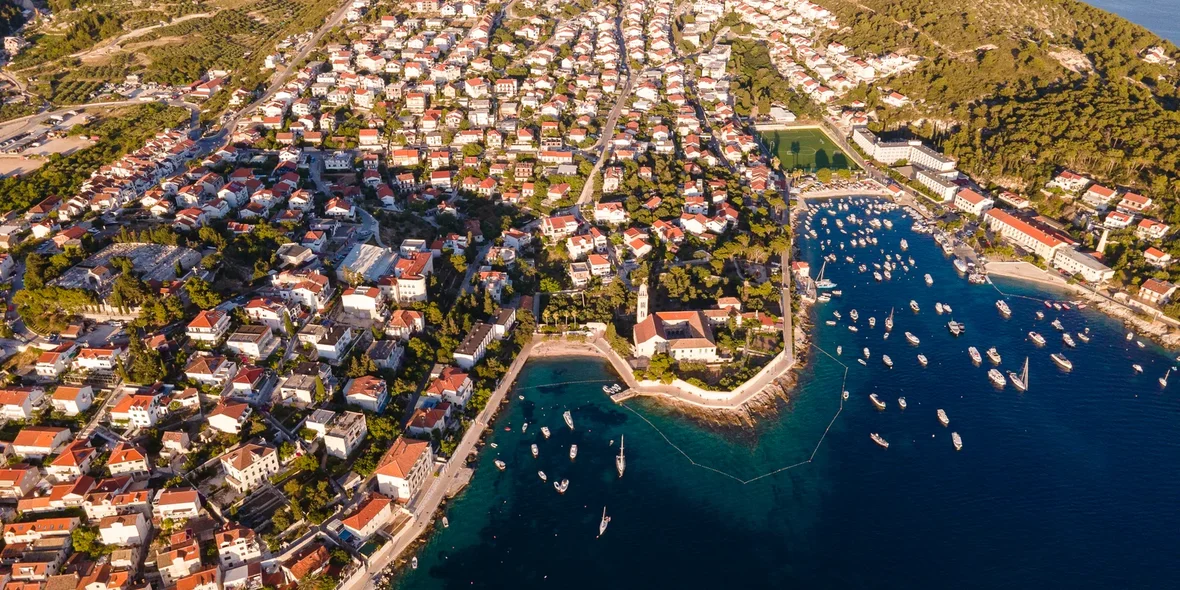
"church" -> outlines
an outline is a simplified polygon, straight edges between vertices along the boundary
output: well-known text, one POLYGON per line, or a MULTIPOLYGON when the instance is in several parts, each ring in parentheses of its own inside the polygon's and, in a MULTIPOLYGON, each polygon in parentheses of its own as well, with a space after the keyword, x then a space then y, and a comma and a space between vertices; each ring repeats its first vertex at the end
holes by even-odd
POLYGON ((635 353, 637 357, 650 358, 658 353, 665 353, 680 361, 691 361, 711 363, 720 361, 710 321, 703 311, 675 311, 648 313, 649 297, 647 284, 642 284, 639 289, 634 339, 635 353))

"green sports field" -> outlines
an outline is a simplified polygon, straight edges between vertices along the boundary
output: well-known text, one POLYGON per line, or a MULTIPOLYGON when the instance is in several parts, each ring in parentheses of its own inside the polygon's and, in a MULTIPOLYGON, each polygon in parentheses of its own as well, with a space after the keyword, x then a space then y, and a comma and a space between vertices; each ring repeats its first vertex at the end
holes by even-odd
POLYGON ((818 129, 802 128, 761 132, 761 137, 772 153, 778 157, 784 171, 799 169, 811 172, 823 168, 834 170, 851 169, 855 166, 841 149, 818 129))

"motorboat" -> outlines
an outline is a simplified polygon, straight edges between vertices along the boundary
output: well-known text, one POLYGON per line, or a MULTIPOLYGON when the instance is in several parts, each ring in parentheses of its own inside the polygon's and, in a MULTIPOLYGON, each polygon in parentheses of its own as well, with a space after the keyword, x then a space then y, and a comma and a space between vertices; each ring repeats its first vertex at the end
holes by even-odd
POLYGON ((849 399, 850 393, 847 389, 842 392, 842 399, 845 400, 849 399))
POLYGON ((875 317, 872 317, 868 318, 868 323, 870 328, 874 328, 876 324, 876 319, 875 317))
POLYGON ((949 419, 946 413, 943 409, 937 409, 937 416, 939 421, 944 427, 949 425, 949 419))
POLYGON ((531 444, 530 448, 532 456, 536 459, 539 455, 539 450, 538 445, 534 443, 535 444, 531 444))
POLYGON ((572 418, 571 412, 567 409, 563 414, 563 419, 566 424, 570 430, 574 430, 574 424, 572 418))
POLYGON ((920 344, 920 339, 912 333, 907 331, 905 334, 907 341, 911 344, 916 346, 920 344))
POLYGON ((919 305, 918 304, 915 300, 911 300, 910 303, 910 308, 916 313, 920 311, 919 305))
POLYGON ((977 365, 981 363, 982 358, 977 348, 971 345, 968 350, 969 355, 973 362, 973 363, 977 365))
POLYGON ((867 361, 866 363, 865 359, 857 359, 858 363, 862 365, 863 366, 867 366, 867 361))
POLYGON ((541 428, 541 432, 542 432, 544 438, 547 439, 550 437, 551 433, 550 429, 546 426, 541 428))
POLYGON ((966 274, 968 271, 968 267, 966 263, 962 259, 956 258, 953 263, 955 270, 962 274, 966 274))
POLYGON ((1075 342, 1069 333, 1063 333, 1062 336, 1063 341, 1067 346, 1072 348, 1077 346, 1075 342))
POLYGON ((571 444, 569 451, 569 456, 571 461, 576 459, 578 452, 578 446, 575 444, 571 444))
POLYGON ((901 410, 905 410, 907 407, 906 397, 899 397, 898 399, 898 403, 899 407, 901 410))
POLYGON ((874 279, 879 282, 883 280, 883 276, 880 272, 874 271, 873 274, 874 279))
POLYGON ((998 387, 1004 387, 1006 383, 1005 376, 998 370, 994 368, 988 370, 988 377, 991 382, 998 387))
POLYGON ((1060 331, 1064 330, 1063 324, 1061 323, 1059 318, 1055 318, 1051 324, 1054 328, 1060 331))
POLYGON ((1070 371, 1073 367, 1072 362, 1067 359, 1064 355, 1058 353, 1054 353, 1050 355, 1053 361, 1062 369, 1066 371, 1070 371))
POLYGON ((957 336, 961 335, 964 331, 964 327, 961 323, 951 320, 947 325, 948 329, 952 335, 957 336))
POLYGON ((444 528, 449 528, 449 522, 448 517, 444 516, 441 518, 441 522, 444 528))
POLYGON ((870 351, 868 347, 864 347, 862 352, 865 359, 871 358, 870 357, 870 351))
POLYGON ((524 433, 527 431, 529 425, 526 421, 525 423, 523 423, 521 428, 521 432, 524 433))
POLYGON ((872 403, 878 410, 886 410, 886 403, 879 398, 875 392, 869 396, 872 403))
POLYGON ((415 555, 411 560, 411 566, 414 570, 418 569, 418 559, 415 555))
POLYGON ((877 433, 871 433, 870 437, 875 443, 883 448, 887 449, 889 447, 889 443, 882 437, 877 433))
POLYGON ((996 301, 996 306, 1002 316, 1006 318, 1011 316, 1011 309, 1005 301, 1001 299, 996 301))
POLYGON ((1035 315, 1038 320, 1043 320, 1045 316, 1043 312, 1039 310, 1035 312, 1035 315))
POLYGON ((943 303, 943 309, 945 313, 953 313, 953 310, 950 304, 946 303, 943 303))
POLYGON ((1001 363, 1001 357, 996 348, 991 346, 986 352, 987 355, 991 362, 997 365, 1001 363))
POLYGON ((842 346, 837 346, 836 349, 836 353, 838 356, 842 354, 842 346))
POLYGON ((940 302, 936 302, 935 305, 935 309, 936 313, 941 315, 944 311, 944 307, 942 303, 940 302))
POLYGON ((1129 331, 1126 335, 1125 340, 1128 341, 1132 341, 1134 337, 1134 333, 1129 331))
POLYGON ((882 361, 887 367, 892 368, 893 366, 893 362, 889 356, 887 355, 882 355, 882 361))
POLYGON ((569 479, 564 479, 559 482, 554 482, 554 487, 559 494, 564 494, 568 490, 569 484, 569 479))
POLYGON ((827 320, 826 322, 825 320, 825 325, 830 326, 836 326, 837 322, 834 320, 827 320))
POLYGON ((918 354, 917 357, 918 362, 919 362, 922 367, 926 367, 928 364, 928 359, 922 354, 918 354))
POLYGON ((1038 346, 1043 346, 1047 343, 1044 337, 1035 331, 1030 331, 1028 334, 1029 338, 1038 346))
POLYGON ((854 325, 849 325, 848 327, 849 331, 854 332, 854 333, 859 331, 858 327, 854 325))
POLYGON ((1078 332, 1076 335, 1078 340, 1084 343, 1089 343, 1091 340, 1091 336, 1086 332, 1078 332))
POLYGON ((1132 366, 1133 370, 1137 373, 1142 373, 1144 369, 1143 369, 1142 365, 1138 364, 1133 364, 1132 366))
POLYGON ((547 482, 548 478, 544 471, 539 470, 537 473, 539 478, 544 482, 547 482))
POLYGON ((924 275, 924 279, 927 286, 932 286, 934 281, 933 280, 930 274, 928 274, 928 273, 924 275))
POLYGON ((952 441, 956 450, 957 451, 961 450, 963 445, 961 436, 956 432, 952 432, 952 441))
POLYGON ((494 464, 499 470, 504 471, 506 468, 506 463, 500 459, 496 459, 495 461, 494 459, 494 464))

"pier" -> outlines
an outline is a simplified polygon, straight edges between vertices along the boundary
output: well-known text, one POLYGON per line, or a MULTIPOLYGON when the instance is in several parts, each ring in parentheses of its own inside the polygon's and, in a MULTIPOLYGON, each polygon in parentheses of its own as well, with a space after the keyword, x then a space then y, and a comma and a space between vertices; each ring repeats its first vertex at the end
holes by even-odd
POLYGON ((620 404, 637 396, 641 393, 629 388, 622 391, 611 395, 610 398, 615 404, 620 404))

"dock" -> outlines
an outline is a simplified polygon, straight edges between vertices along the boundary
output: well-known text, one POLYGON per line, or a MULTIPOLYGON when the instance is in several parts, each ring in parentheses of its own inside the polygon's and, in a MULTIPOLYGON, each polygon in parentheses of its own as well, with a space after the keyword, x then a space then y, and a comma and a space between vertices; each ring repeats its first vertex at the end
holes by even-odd
POLYGON ((621 403, 639 395, 639 393, 633 389, 629 388, 628 389, 621 391, 610 396, 611 401, 617 404, 621 404, 621 403))

